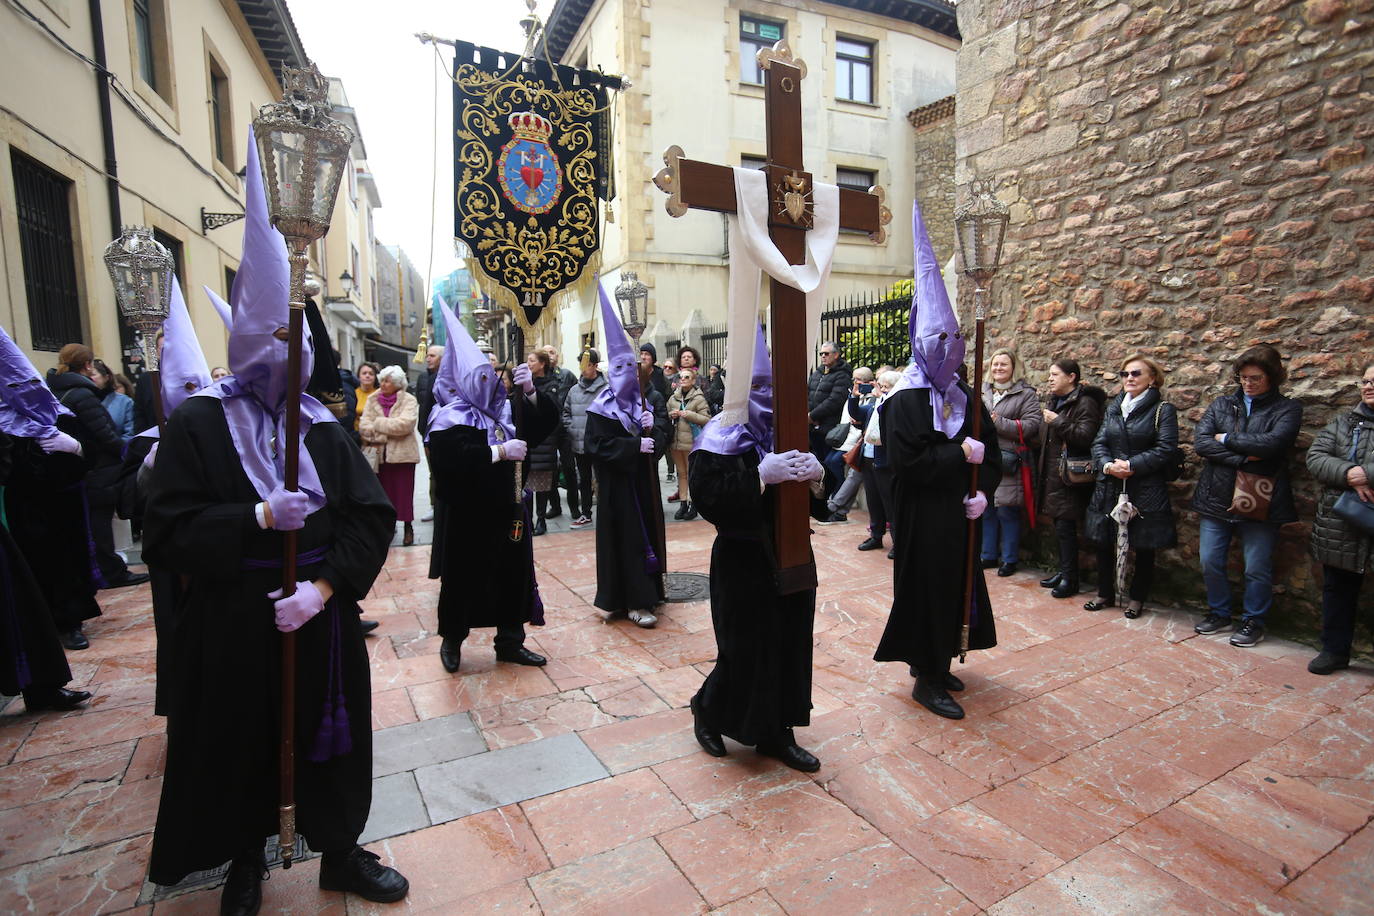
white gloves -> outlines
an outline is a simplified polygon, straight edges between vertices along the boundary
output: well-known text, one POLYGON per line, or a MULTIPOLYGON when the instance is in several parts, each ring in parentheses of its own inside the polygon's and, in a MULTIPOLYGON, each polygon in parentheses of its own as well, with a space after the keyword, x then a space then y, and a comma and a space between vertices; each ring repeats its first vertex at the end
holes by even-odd
POLYGON ((971 497, 965 496, 963 500, 966 518, 970 520, 979 519, 986 510, 988 504, 988 500, 985 494, 980 490, 976 495, 971 497))
POLYGON ((640 424, 643 430, 647 430, 651 429, 654 423, 654 416, 652 411, 648 410, 644 410, 640 415, 640 424))
POLYGON ((653 454, 655 443, 653 438, 647 437, 640 438, 640 452, 643 454, 653 454))
POLYGON ((533 394, 535 389, 530 370, 527 364, 521 363, 514 368, 512 372, 512 378, 515 384, 521 388, 526 395, 533 394))
POLYGON ((966 457, 966 462, 971 464, 978 465, 982 463, 985 455, 985 446, 983 442, 972 438, 966 437, 962 444, 967 446, 969 451, 966 457))
POLYGON ((312 581, 297 581, 295 592, 290 597, 282 598, 282 589, 278 588, 267 595, 268 599, 274 599, 275 615, 275 624, 278 630, 285 633, 297 630, 322 610, 325 603, 324 598, 312 581))
POLYGON ((142 467, 152 470, 154 466, 159 442, 154 442, 148 454, 142 462, 142 467))
POLYGON ((59 431, 53 436, 46 439, 39 440, 39 444, 46 454, 51 454, 57 452, 64 452, 80 456, 82 452, 82 447, 76 439, 65 433, 59 431))
POLYGON ((501 450, 506 461, 521 461, 526 458, 528 451, 527 443, 523 440, 517 439, 511 439, 501 444, 501 450))

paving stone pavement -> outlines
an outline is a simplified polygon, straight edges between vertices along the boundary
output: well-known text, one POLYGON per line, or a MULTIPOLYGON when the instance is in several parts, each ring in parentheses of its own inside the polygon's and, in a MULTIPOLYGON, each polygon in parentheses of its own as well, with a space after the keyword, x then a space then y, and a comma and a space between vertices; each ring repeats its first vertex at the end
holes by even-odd
MULTIPOLYGON (((866 519, 856 511, 850 524, 817 527, 814 542, 820 568, 812 722, 796 734, 824 763, 809 777, 733 744, 724 760, 702 754, 692 738, 687 702, 713 663, 714 646, 706 602, 669 605, 655 630, 598 620, 590 603, 595 587, 594 534, 553 530, 535 543, 548 626, 530 629, 529 646, 550 659, 542 670, 495 662, 489 629, 472 634, 458 675, 445 674, 437 658, 436 583, 426 578, 429 547, 395 548, 364 609, 381 626, 368 641, 373 673, 374 805, 364 838, 413 883, 405 904, 383 907, 317 889, 318 858, 272 874, 263 912, 610 913, 991 913, 1374 913, 1374 668, 1367 664, 1329 678, 1305 672, 1311 649, 1272 638, 1251 651, 1193 634, 1191 614, 1154 609, 1136 621, 1050 598, 1034 571, 989 580, 1001 644, 956 669, 967 684, 963 722, 936 718, 913 704, 904 666, 870 661, 889 607, 891 566, 882 552, 857 553, 866 519)), ((16 701, 0 711, 0 913, 214 913, 219 890, 206 886, 155 901, 145 876, 165 746, 162 721, 151 714, 155 650, 147 587, 102 592, 103 617, 90 623, 91 649, 71 655, 75 684, 96 693, 86 710, 29 716, 16 701)), ((672 570, 706 572, 714 529, 699 520, 670 526, 668 564, 672 570)))

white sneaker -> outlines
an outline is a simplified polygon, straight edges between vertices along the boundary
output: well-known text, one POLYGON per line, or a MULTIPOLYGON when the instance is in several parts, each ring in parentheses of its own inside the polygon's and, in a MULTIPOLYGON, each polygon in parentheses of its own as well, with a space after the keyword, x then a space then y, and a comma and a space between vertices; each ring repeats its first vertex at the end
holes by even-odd
POLYGON ((658 621, 658 617, 649 610, 630 610, 628 614, 630 620, 637 625, 643 628, 653 628, 658 621))
POLYGON ((623 618, 627 616, 626 611, 609 611, 597 609, 597 614, 603 623, 610 623, 617 619, 623 618))
POLYGON ((420 519, 421 522, 432 522, 434 519, 434 514, 435 513, 431 512, 422 516, 420 519))

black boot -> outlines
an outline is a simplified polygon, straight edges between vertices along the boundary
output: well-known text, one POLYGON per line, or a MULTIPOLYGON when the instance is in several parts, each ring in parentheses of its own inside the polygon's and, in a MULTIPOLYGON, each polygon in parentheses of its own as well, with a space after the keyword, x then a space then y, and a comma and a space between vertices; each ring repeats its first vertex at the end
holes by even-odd
POLYGON ((919 677, 912 693, 913 699, 932 712, 943 717, 951 719, 962 719, 965 714, 961 706, 954 700, 943 686, 932 683, 930 679, 919 677))
POLYGON ((760 742, 755 748, 759 754, 777 759, 795 770, 810 773, 818 771, 821 765, 819 760, 809 752, 797 745, 792 729, 788 728, 783 730, 775 740, 767 742, 760 742))
POLYGON ((701 747, 710 755, 716 757, 726 756, 727 752, 720 734, 710 730, 701 722, 698 699, 695 694, 690 701, 690 708, 693 714, 694 728, 694 736, 701 747))
POLYGON ((685 501, 681 501, 675 514, 673 519, 681 521, 686 519, 689 503, 685 501))
POLYGON ((326 853, 322 856, 319 874, 319 887, 324 890, 351 892, 372 902, 387 903, 399 901, 407 895, 409 887, 408 881, 395 869, 381 864, 377 855, 357 846, 345 853, 326 853))
POLYGON ((1076 596, 1079 592, 1079 583, 1076 577, 1072 578, 1065 578, 1050 592, 1053 598, 1059 599, 1076 596))
POLYGON ((541 516, 537 520, 535 525, 531 533, 534 536, 544 536, 547 532, 547 528, 545 518, 541 516))
POLYGON ((1075 526, 1066 531, 1057 524, 1056 529, 1059 559, 1059 581, 1055 585, 1051 597, 1058 598, 1072 597, 1078 594, 1079 584, 1078 546, 1075 526))
POLYGON ((693 520, 697 518, 699 514, 692 502, 686 502, 686 512, 683 518, 687 521, 693 520))
POLYGON ((1052 589, 1058 586, 1062 582, 1063 578, 1062 572, 1056 572, 1049 576, 1040 580, 1040 586, 1044 588, 1048 588, 1052 589))
POLYGON ((221 895, 220 906, 221 916, 253 916, 259 912, 261 905, 261 883, 267 876, 264 853, 261 848, 253 852, 243 854, 234 858, 229 868, 221 895))
POLYGON ((442 640, 439 654, 442 665, 448 673, 454 673, 458 671, 461 663, 461 642, 446 637, 442 640))

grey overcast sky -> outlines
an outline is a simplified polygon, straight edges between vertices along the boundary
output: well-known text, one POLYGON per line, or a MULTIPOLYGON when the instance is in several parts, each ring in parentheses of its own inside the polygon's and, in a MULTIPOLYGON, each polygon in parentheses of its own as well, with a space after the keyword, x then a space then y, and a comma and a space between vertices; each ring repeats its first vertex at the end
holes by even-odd
MULTIPOLYGON (((525 43, 518 22, 526 10, 523 0, 290 0, 289 7, 306 51, 325 75, 341 78, 356 114, 382 203, 374 218, 376 236, 383 245, 401 245, 422 275, 426 272, 431 240, 434 246, 434 277, 442 276, 458 264, 452 245, 453 185, 451 90, 436 62, 433 46, 421 44, 413 35, 419 31, 517 52, 525 43), (431 173, 435 174, 434 217, 431 223, 431 173), (434 117, 436 85, 438 89, 437 142, 434 117)), ((542 18, 552 10, 552 0, 540 0, 536 11, 542 18)), ((440 45, 446 66, 451 68, 453 49, 440 45)))

